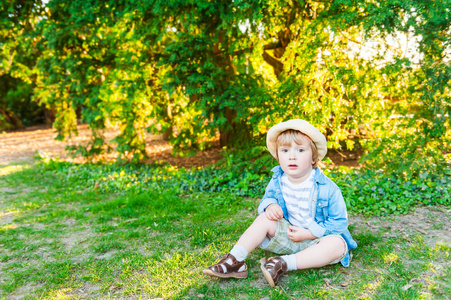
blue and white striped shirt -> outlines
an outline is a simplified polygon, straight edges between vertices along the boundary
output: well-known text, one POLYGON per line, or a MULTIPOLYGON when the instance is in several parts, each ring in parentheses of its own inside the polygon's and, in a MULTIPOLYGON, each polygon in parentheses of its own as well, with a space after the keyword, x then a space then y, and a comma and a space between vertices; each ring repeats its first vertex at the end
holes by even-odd
POLYGON ((303 182, 299 184, 294 184, 290 182, 286 174, 284 173, 281 178, 281 183, 282 193, 285 200, 289 218, 288 221, 293 225, 299 227, 307 228, 313 220, 313 219, 309 211, 308 203, 308 199, 313 186, 315 170, 312 170, 312 172, 308 178, 303 182))

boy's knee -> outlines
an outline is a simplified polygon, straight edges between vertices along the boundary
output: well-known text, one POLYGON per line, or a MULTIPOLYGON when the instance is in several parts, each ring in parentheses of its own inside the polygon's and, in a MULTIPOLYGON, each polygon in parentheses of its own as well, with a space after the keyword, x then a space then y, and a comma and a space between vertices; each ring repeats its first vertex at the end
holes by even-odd
POLYGON ((275 223, 276 225, 277 221, 270 220, 266 215, 267 214, 263 213, 259 215, 256 219, 256 221, 267 224, 273 224, 275 227, 275 223))
POLYGON ((337 253, 338 257, 342 256, 346 252, 347 248, 345 240, 340 236, 333 236, 334 240, 334 243, 337 250, 337 253))
POLYGON ((277 221, 273 221, 267 218, 266 214, 264 213, 262 213, 256 218, 255 223, 256 223, 260 226, 267 228, 267 230, 269 234, 273 235, 275 234, 277 221))
POLYGON ((347 248, 345 240, 340 236, 336 235, 332 235, 334 236, 329 236, 321 240, 320 242, 327 243, 327 247, 330 249, 334 249, 334 253, 337 257, 341 257, 346 252, 347 248))
POLYGON ((263 213, 259 215, 258 216, 256 219, 256 221, 261 222, 262 222, 266 223, 270 221, 267 217, 265 213, 263 213))

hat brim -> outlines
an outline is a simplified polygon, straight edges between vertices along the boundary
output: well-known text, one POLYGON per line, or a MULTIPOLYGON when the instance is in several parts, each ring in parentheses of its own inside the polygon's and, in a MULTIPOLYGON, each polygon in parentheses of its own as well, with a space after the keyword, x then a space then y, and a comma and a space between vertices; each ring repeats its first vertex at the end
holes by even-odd
POLYGON ((293 119, 288 121, 280 123, 272 127, 268 132, 266 141, 267 147, 272 156, 277 159, 277 139, 280 134, 285 131, 290 129, 299 131, 309 137, 315 144, 317 148, 318 152, 318 159, 321 160, 324 158, 327 152, 327 141, 324 135, 315 127, 306 121, 301 119, 293 119))

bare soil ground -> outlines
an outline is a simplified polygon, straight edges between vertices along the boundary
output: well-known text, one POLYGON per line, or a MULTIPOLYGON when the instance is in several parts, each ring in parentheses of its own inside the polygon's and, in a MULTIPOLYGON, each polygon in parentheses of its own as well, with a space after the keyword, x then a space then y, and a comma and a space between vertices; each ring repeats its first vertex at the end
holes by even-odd
MULTIPOLYGON (((71 157, 65 149, 68 145, 85 145, 90 141, 91 131, 85 123, 78 126, 78 136, 71 137, 67 142, 64 142, 55 140, 57 133, 55 129, 47 126, 38 126, 30 127, 24 130, 0 133, 0 166, 9 164, 13 162, 31 162, 37 154, 51 158, 59 158, 63 160, 78 162, 83 162, 84 160, 81 156, 71 157)), ((165 161, 173 166, 184 167, 188 167, 192 166, 196 167, 214 163, 221 159, 220 148, 215 146, 210 150, 199 153, 193 156, 184 158, 171 155, 173 148, 168 142, 162 140, 161 136, 148 134, 146 138, 146 151, 149 156, 147 163, 158 161, 165 161)), ((119 134, 119 131, 114 129, 108 129, 104 131, 105 140, 110 141, 119 134)), ((102 159, 111 160, 117 159, 118 152, 113 152, 101 157, 102 159)))

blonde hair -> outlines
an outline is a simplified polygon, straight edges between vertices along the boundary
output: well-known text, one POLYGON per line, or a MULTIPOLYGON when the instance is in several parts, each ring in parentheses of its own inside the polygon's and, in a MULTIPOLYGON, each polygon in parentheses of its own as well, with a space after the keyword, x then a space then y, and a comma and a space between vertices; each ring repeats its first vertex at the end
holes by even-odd
MULTIPOLYGON (((319 158, 319 153, 316 145, 310 137, 297 130, 291 129, 281 132, 277 138, 276 145, 277 149, 280 146, 290 146, 293 141, 299 145, 303 145, 309 143, 311 147, 312 151, 312 160, 314 161, 313 168, 315 169, 318 165, 319 161, 318 156, 319 158)), ((278 161, 278 153, 276 150, 277 159, 278 161)))

